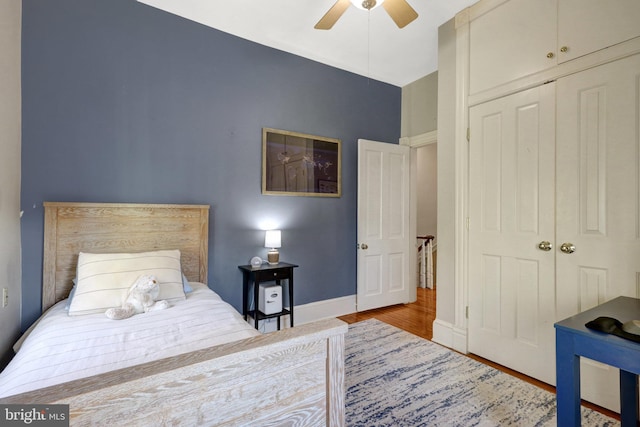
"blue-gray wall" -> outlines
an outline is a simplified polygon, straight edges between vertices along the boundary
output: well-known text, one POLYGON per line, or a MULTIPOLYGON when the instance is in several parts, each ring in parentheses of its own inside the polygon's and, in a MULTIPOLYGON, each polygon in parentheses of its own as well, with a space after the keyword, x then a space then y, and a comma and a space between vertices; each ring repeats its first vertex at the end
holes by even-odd
POLYGON ((43 201, 70 201, 210 204, 211 208, 209 272, 209 286, 238 309, 242 307, 241 275, 236 266, 247 263, 253 255, 266 256, 261 221, 272 219, 283 230, 281 260, 297 263, 295 305, 356 294, 357 138, 394 142, 400 138, 401 89, 244 40, 129 0, 23 0, 22 80, 23 88, 22 162, 23 328, 39 315, 41 304, 43 201), (261 128, 270 127, 342 139, 343 143, 343 196, 339 198, 261 196, 261 128))

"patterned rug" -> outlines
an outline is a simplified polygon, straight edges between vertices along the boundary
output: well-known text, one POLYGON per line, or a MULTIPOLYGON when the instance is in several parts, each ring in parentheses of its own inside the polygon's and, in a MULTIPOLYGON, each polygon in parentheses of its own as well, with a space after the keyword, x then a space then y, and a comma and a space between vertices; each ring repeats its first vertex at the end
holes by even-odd
MULTIPOLYGON (((542 389, 434 343, 374 319, 351 324, 346 339, 346 420, 348 426, 396 426, 400 427, 433 426, 556 426, 555 394, 542 389)), ((582 407, 582 426, 620 426, 619 422, 603 415, 582 407)))

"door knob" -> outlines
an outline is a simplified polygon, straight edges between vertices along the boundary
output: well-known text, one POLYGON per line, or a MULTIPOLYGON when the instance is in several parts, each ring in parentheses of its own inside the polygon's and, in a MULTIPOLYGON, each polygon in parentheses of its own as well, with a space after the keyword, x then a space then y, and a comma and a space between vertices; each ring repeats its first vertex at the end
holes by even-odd
POLYGON ((366 244, 362 244, 361 247, 361 249, 366 250, 368 249, 368 245, 366 244))
POLYGON ((576 248, 572 243, 563 243, 560 248, 563 253, 570 254, 574 252, 575 252, 576 248))
POLYGON ((550 251, 553 247, 553 246, 550 242, 546 241, 543 241, 539 243, 538 248, 541 250, 546 251, 550 251))

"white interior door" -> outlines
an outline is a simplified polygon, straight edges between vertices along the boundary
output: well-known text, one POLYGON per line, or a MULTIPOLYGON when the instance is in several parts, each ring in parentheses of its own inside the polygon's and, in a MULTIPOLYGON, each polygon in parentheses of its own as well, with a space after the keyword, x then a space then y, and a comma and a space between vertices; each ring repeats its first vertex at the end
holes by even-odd
MULTIPOLYGON (((557 303, 558 321, 621 295, 640 298, 640 218, 639 214, 640 112, 638 104, 640 97, 640 54, 557 80, 557 102, 558 114, 557 147, 557 303)), ((618 392, 618 371, 606 365, 583 360, 581 371, 582 398, 617 411, 619 407, 618 392)))
POLYGON ((545 242, 554 243, 554 194, 555 89, 552 83, 472 107, 470 111, 469 192, 469 351, 549 383, 555 383, 554 325, 555 320, 554 251, 544 248, 545 242))
POLYGON ((365 140, 358 140, 358 231, 357 272, 357 310, 362 311, 411 301, 411 287, 410 260, 413 255, 415 236, 410 236, 410 147, 365 140))

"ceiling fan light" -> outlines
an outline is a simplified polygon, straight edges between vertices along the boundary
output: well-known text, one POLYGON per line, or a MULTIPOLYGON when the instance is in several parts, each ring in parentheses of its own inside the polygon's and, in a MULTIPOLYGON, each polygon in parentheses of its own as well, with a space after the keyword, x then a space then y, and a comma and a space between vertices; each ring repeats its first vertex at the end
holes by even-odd
POLYGON ((361 10, 372 10, 380 6, 385 1, 383 0, 350 0, 353 5, 357 8, 361 10))

